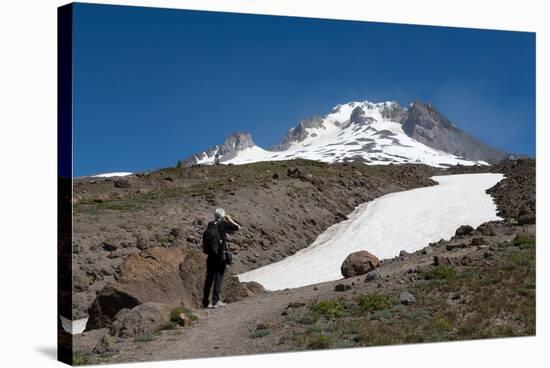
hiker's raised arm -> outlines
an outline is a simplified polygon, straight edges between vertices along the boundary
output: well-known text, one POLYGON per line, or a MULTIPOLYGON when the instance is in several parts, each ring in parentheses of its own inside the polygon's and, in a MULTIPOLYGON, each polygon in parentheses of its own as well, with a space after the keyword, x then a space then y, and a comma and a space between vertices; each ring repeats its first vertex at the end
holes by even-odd
POLYGON ((227 214, 225 217, 228 222, 236 226, 238 231, 241 227, 241 225, 239 224, 230 217, 231 216, 227 214))

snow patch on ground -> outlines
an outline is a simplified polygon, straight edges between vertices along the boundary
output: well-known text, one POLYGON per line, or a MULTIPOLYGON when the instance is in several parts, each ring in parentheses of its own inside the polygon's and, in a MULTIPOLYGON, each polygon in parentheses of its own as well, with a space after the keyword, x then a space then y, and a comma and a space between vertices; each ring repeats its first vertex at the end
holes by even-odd
POLYGON ((85 318, 77 320, 70 320, 62 316, 60 316, 60 317, 62 324, 63 329, 68 333, 74 335, 82 334, 84 331, 86 327, 89 318, 85 318))
POLYGON ((401 250, 414 252, 441 238, 449 239, 460 225, 478 226, 483 222, 501 219, 496 215, 497 209, 492 197, 484 192, 504 178, 502 174, 485 173, 438 176, 432 177, 439 185, 389 194, 358 206, 349 216, 348 220, 333 225, 324 232, 308 247, 278 262, 238 275, 240 282, 256 281, 269 290, 276 290, 299 287, 342 278, 340 268, 343 261, 350 253, 361 250, 367 250, 381 259, 396 257, 401 250))

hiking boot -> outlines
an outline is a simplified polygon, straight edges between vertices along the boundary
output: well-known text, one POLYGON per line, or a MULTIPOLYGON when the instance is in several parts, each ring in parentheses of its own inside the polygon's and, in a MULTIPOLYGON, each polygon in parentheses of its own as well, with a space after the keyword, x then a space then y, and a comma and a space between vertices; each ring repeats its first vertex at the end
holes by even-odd
POLYGON ((227 304, 221 301, 218 301, 217 303, 212 306, 212 308, 217 308, 222 307, 227 305, 227 304))
POLYGON ((211 304, 208 304, 205 308, 207 309, 211 309, 215 307, 210 303, 211 304))

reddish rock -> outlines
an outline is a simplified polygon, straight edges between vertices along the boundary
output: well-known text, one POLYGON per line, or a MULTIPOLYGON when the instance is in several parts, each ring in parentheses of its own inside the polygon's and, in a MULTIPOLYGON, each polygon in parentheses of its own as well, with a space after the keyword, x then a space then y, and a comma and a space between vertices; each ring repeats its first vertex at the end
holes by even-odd
MULTIPOLYGON (((115 318, 116 314, 123 308, 131 309, 138 305, 150 302, 161 303, 169 306, 184 305, 192 307, 199 307, 202 299, 202 290, 204 285, 206 256, 199 250, 193 250, 174 248, 155 247, 136 254, 129 255, 118 268, 116 276, 116 281, 109 284, 99 291, 89 310, 88 330, 110 326, 115 318)), ((240 283, 236 277, 231 275, 228 269, 225 274, 222 290, 222 298, 227 302, 232 302, 263 291, 261 285, 254 283, 240 283)))
POLYGON ((363 250, 364 251, 360 251, 352 253, 344 260, 341 267, 341 271, 342 275, 346 278, 365 274, 373 270, 378 267, 380 263, 379 259, 375 256, 368 252, 363 250))

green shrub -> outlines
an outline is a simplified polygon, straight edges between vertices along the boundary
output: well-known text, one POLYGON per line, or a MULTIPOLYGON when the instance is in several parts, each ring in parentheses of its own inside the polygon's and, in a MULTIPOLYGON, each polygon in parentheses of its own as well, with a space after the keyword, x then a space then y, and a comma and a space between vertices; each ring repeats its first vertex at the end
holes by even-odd
MULTIPOLYGON (((378 320, 389 319, 392 315, 392 314, 389 309, 385 309, 383 310, 378 310, 372 313, 372 314, 370 317, 371 320, 378 320)), ((386 322, 389 323, 390 323, 390 321, 386 322)))
POLYGON ((256 326, 256 329, 249 334, 249 337, 254 338, 259 338, 264 337, 270 334, 269 328, 266 324, 262 323, 261 323, 256 326))
POLYGON ((89 358, 87 354, 75 353, 74 352, 72 359, 73 366, 84 365, 90 364, 89 363, 89 358))
POLYGON ((152 335, 148 334, 143 335, 139 336, 134 339, 134 342, 149 342, 153 340, 153 339, 152 335))
POLYGON ((514 239, 512 243, 513 245, 518 247, 520 246, 535 247, 536 245, 536 239, 534 239, 519 235, 517 235, 514 239))
POLYGON ((258 329, 256 330, 251 332, 249 335, 250 338, 259 338, 267 336, 271 333, 270 332, 268 329, 258 329))
POLYGON ((197 315, 190 309, 185 307, 186 306, 178 306, 171 310, 170 317, 170 322, 177 323, 179 323, 179 318, 180 314, 184 314, 192 321, 197 321, 198 319, 197 315))
POLYGON ((330 336, 324 335, 320 335, 318 336, 313 338, 308 342, 307 347, 311 349, 325 349, 330 348, 330 347, 332 343, 332 339, 330 336))
POLYGON ((442 317, 435 319, 433 322, 433 326, 436 330, 440 332, 444 332, 452 330, 452 326, 451 322, 447 319, 443 317, 442 317))
POLYGON ((297 321, 302 324, 306 325, 310 325, 315 323, 318 319, 318 315, 314 313, 308 312, 307 312, 298 319, 297 321))
POLYGON ((341 317, 344 311, 344 308, 341 302, 337 300, 326 300, 313 305, 311 308, 311 310, 323 316, 328 319, 333 318, 337 318, 341 317))
POLYGON ((172 330, 176 329, 178 325, 176 322, 168 321, 159 327, 159 330, 172 330))
POLYGON ((364 311, 368 312, 381 311, 390 308, 391 304, 391 300, 389 296, 382 294, 376 293, 371 294, 364 294, 358 297, 358 301, 359 307, 364 311))
POLYGON ((453 267, 449 266, 447 266, 440 265, 432 268, 428 271, 424 273, 424 278, 427 280, 443 280, 454 279, 456 276, 456 271, 453 267))

